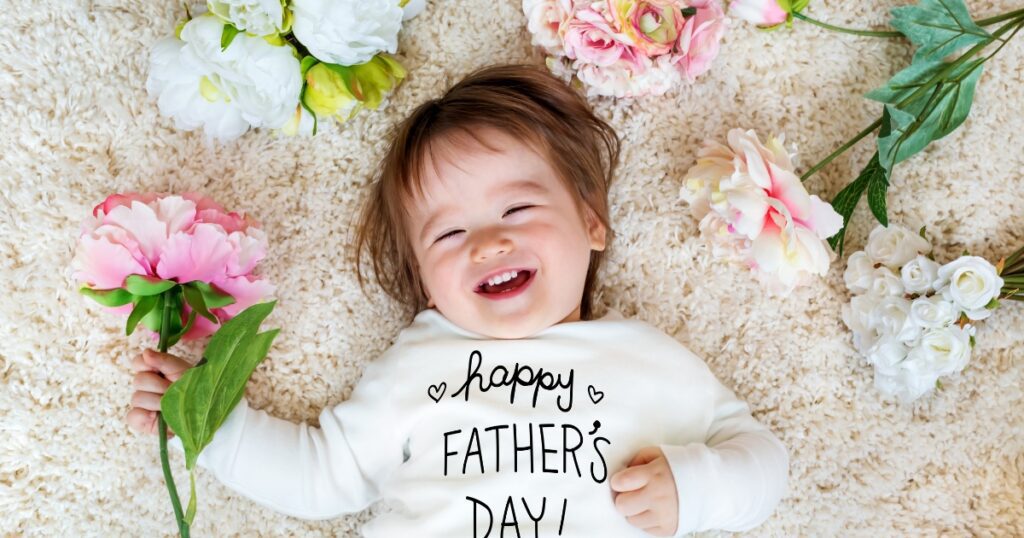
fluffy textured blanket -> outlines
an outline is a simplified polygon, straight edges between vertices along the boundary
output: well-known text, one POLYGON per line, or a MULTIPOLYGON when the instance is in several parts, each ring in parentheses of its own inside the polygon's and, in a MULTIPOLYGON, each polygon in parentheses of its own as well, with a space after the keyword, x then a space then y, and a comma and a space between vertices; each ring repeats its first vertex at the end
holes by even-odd
MULTIPOLYGON (((0 26, 0 297, 0 533, 9 536, 150 536, 176 533, 154 437, 135 434, 124 425, 131 389, 130 358, 150 342, 141 333, 125 339, 122 322, 78 295, 68 270, 82 217, 110 192, 132 190, 199 191, 260 218, 269 234, 270 258, 261 266, 283 298, 268 324, 284 328, 247 390, 252 405, 289 420, 314 422, 321 408, 346 400, 362 371, 402 328, 397 309, 376 291, 372 301, 361 295, 347 259, 353 247, 351 221, 384 148, 387 129, 415 106, 477 66, 512 61, 541 62, 531 47, 519 1, 434 1, 403 30, 400 56, 411 74, 387 105, 310 139, 285 139, 257 131, 221 148, 208 148, 199 134, 175 130, 144 91, 150 43, 170 32, 183 12, 180 1, 44 0, 9 3, 0 26)), ((969 368, 934 395, 908 406, 883 399, 872 386, 872 369, 854 351, 839 313, 846 294, 839 259, 829 277, 783 300, 768 298, 747 273, 711 261, 677 191, 703 137, 723 137, 732 126, 782 133, 798 145, 804 170, 875 119, 880 106, 861 97, 911 59, 906 42, 838 35, 799 22, 792 31, 762 33, 736 20, 713 70, 694 84, 661 97, 632 100, 591 99, 597 111, 618 129, 625 142, 624 160, 612 196, 614 225, 620 233, 602 277, 599 302, 653 323, 689 346, 779 434, 792 453, 790 490, 774 516, 751 535, 870 536, 956 534, 1024 535, 1024 334, 1024 307, 1011 303, 982 325, 969 368)), ((895 170, 889 201, 894 220, 930 228, 943 259, 968 250, 993 260, 1024 243, 1024 122, 1024 38, 1017 37, 985 68, 971 116, 960 129, 895 170)), ((279 515, 240 497, 200 469, 194 535, 357 535, 361 523, 386 505, 333 521, 310 522, 279 515)), ((812 2, 810 14, 841 25, 879 28, 896 2, 873 0, 865 2, 812 2)), ((865 141, 810 180, 808 188, 829 200, 871 156, 865 141)), ((872 219, 863 205, 856 213, 848 247, 863 246, 872 219)), ((969 2, 976 17, 1021 7, 1018 0, 969 2)), ((171 463, 186 499, 189 486, 183 458, 174 452, 171 463)), ((178 348, 194 358, 200 349, 193 345, 178 348)))

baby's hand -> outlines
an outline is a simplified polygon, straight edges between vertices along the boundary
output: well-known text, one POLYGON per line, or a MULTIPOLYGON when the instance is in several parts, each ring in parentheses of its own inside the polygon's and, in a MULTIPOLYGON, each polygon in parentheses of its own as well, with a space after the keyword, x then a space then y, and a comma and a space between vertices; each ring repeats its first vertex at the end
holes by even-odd
MULTIPOLYGON (((148 434, 158 435, 158 424, 156 412, 160 410, 160 399, 171 384, 182 376, 192 365, 179 357, 149 349, 133 358, 132 371, 137 372, 133 380, 133 387, 137 390, 132 394, 131 401, 132 408, 124 419, 133 430, 148 434)), ((173 437, 173 433, 168 426, 168 438, 173 437)))
POLYGON ((614 474, 610 481, 611 488, 615 491, 615 505, 618 511, 624 515, 629 523, 655 536, 674 536, 678 523, 678 499, 676 487, 668 462, 660 448, 651 446, 640 450, 626 468, 614 474))

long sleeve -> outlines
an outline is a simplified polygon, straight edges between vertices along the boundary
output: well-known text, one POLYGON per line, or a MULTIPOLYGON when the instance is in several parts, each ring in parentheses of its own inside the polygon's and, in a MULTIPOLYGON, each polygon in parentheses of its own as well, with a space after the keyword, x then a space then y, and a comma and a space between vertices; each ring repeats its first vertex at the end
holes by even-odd
MULTIPOLYGON (((282 513, 304 519, 327 519, 362 510, 380 497, 381 485, 387 474, 403 462, 401 442, 397 438, 389 408, 390 384, 377 360, 367 364, 363 378, 357 384, 348 400, 321 412, 319 416, 320 428, 313 427, 304 422, 298 424, 272 416, 261 410, 251 408, 244 396, 198 457, 197 465, 211 472, 223 484, 257 503, 282 513)), ((183 452, 181 441, 176 435, 168 444, 183 452)))
POLYGON ((788 480, 789 458, 787 450, 774 434, 750 415, 749 407, 719 382, 701 361, 707 375, 708 403, 711 408, 711 421, 704 441, 678 445, 665 444, 660 446, 666 456, 676 483, 679 502, 679 523, 675 537, 706 530, 744 531, 758 526, 770 516, 785 493, 788 480))

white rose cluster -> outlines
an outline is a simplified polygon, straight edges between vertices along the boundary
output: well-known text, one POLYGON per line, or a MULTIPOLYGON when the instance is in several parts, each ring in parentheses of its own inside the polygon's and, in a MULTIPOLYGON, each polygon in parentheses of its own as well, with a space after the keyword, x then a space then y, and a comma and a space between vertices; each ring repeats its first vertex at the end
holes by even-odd
POLYGON ((162 115, 172 118, 176 127, 184 130, 203 129, 208 141, 230 141, 252 128, 275 128, 286 134, 315 132, 316 116, 348 118, 359 105, 376 108, 384 94, 391 90, 406 73, 394 59, 379 57, 397 51, 397 37, 403 22, 424 10, 426 0, 209 0, 205 5, 188 11, 188 19, 178 26, 176 34, 157 41, 151 49, 146 91, 156 100, 162 115), (321 62, 331 69, 316 69, 317 80, 310 82, 309 70, 321 62))
POLYGON ((966 255, 944 265, 938 264, 930 254, 932 247, 923 235, 891 223, 888 227, 879 226, 871 232, 866 249, 851 255, 844 276, 845 284, 853 295, 849 304, 843 306, 842 318, 853 333, 854 347, 875 367, 875 387, 884 393, 909 403, 934 389, 939 378, 962 371, 970 359, 975 328, 972 322, 985 319, 996 305, 1004 282, 995 266, 980 257, 966 255))

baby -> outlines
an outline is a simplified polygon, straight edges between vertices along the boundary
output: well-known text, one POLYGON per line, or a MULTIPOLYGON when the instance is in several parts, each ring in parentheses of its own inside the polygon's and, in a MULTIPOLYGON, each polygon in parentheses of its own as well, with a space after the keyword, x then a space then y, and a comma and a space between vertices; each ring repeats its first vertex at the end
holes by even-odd
MULTIPOLYGON (((398 503, 363 527, 365 537, 581 537, 678 536, 707 529, 748 530, 766 520, 785 492, 789 464, 787 450, 711 372, 704 362, 671 337, 644 321, 625 318, 614 309, 597 318, 592 311, 596 276, 613 233, 609 223, 608 189, 618 159, 619 141, 611 127, 592 114, 584 98, 540 67, 502 66, 479 70, 415 110, 397 129, 360 220, 356 264, 368 252, 378 284, 415 316, 382 356, 370 362, 348 400, 320 413, 318 428, 279 419, 240 401, 197 461, 224 484, 263 506, 300 518, 325 519, 360 511, 381 498, 398 503)), ((127 423, 138 431, 154 433, 160 396, 191 364, 179 358, 147 350, 135 359, 135 391, 127 423)), ((179 438, 168 443, 182 451, 179 438)))

